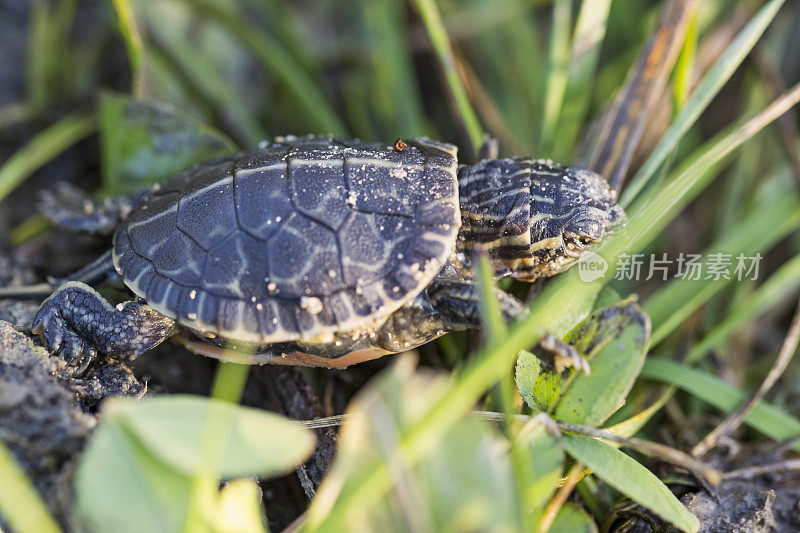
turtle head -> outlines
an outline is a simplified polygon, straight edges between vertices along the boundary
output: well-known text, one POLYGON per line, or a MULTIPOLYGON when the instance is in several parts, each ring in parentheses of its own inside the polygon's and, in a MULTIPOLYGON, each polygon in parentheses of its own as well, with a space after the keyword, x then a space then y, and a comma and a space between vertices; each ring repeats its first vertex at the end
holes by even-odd
POLYGON ((461 207, 463 224, 458 245, 466 260, 480 248, 491 258, 497 277, 509 276, 529 281, 559 273, 577 262, 582 252, 599 243, 625 220, 624 212, 616 201, 616 196, 603 177, 590 171, 554 165, 550 162, 519 159, 486 160, 476 165, 461 168, 459 176, 461 207))

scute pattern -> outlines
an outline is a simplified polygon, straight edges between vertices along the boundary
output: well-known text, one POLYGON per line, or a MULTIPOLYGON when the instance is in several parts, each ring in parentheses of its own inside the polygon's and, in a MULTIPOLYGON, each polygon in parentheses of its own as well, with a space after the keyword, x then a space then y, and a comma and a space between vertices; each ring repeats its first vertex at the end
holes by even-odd
POLYGON ((390 146, 320 137, 278 139, 257 151, 194 167, 149 194, 115 233, 114 260, 129 287, 158 310, 199 333, 214 334, 229 340, 256 344, 318 339, 336 331, 357 330, 385 317, 422 290, 431 280, 452 251, 460 223, 457 194, 455 146, 426 139, 414 139, 401 153, 390 146))

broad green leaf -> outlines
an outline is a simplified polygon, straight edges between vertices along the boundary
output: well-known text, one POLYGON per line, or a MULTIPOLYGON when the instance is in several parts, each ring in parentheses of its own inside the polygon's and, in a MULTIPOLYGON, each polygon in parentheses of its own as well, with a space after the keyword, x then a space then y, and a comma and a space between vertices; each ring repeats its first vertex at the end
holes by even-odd
POLYGON ((519 353, 515 367, 515 376, 518 392, 529 406, 537 411, 549 412, 557 400, 561 391, 562 375, 549 368, 544 368, 541 360, 532 353, 524 350, 519 353))
POLYGON ((228 403, 190 396, 160 396, 143 400, 115 398, 104 404, 102 423, 92 435, 79 464, 75 482, 78 509, 92 531, 177 531, 185 529, 217 527, 219 531, 259 530, 243 525, 261 527, 256 486, 233 485, 230 492, 217 493, 218 478, 257 474, 268 476, 287 471, 310 455, 314 440, 313 433, 296 423, 273 414, 228 403), (189 512, 198 502, 202 502, 199 512, 189 512))
POLYGON ((474 417, 463 416, 445 432, 427 442, 426 451, 413 466, 400 447, 408 427, 416 422, 432 403, 439 401, 447 389, 447 377, 415 370, 410 358, 401 358, 394 366, 361 391, 348 408, 348 417, 340 432, 337 460, 321 486, 308 511, 307 528, 313 531, 341 531, 355 528, 376 531, 483 531, 487 530, 510 531, 519 529, 512 473, 507 444, 484 422, 474 417), (391 473, 385 495, 359 492, 363 487, 363 477, 377 463, 384 463, 391 473), (345 505, 351 498, 356 498, 360 505, 345 505))
POLYGON ((620 304, 622 299, 618 292, 613 287, 607 286, 601 290, 596 299, 592 311, 594 311, 620 304))
POLYGON ((125 533, 137 533, 142 531, 170 533, 181 530, 184 516, 188 508, 191 485, 191 478, 172 469, 151 454, 118 423, 104 421, 93 433, 79 463, 75 480, 76 506, 91 531, 125 533))
POLYGON ((58 533, 60 529, 48 511, 33 485, 6 445, 0 439, 0 516, 18 533, 58 533))
POLYGON ((562 393, 553 412, 554 418, 568 422, 594 426, 599 425, 622 406, 640 371, 649 345, 650 323, 648 318, 636 303, 623 304, 599 310, 580 323, 565 339, 589 360, 592 372, 588 375, 572 369, 569 379, 562 385, 562 393))
POLYGON ((307 458, 313 450, 315 439, 313 433, 293 421, 269 412, 205 398, 185 395, 170 395, 151 398, 140 401, 114 399, 108 402, 104 411, 107 417, 122 425, 133 435, 155 456, 173 468, 186 474, 209 472, 225 477, 249 475, 273 476, 290 470, 307 458), (206 437, 214 441, 216 448, 208 453, 201 447, 206 437))
POLYGON ((598 529, 595 522, 582 508, 575 504, 567 502, 559 511, 553 523, 547 533, 597 533, 598 529))
MULTIPOLYGON (((645 365, 642 372, 643 377, 671 384, 676 386, 698 398, 728 413, 732 412, 741 406, 747 399, 747 395, 719 378, 703 371, 662 358, 650 358, 645 365)), ((745 424, 777 441, 783 441, 800 435, 800 419, 773 405, 762 400, 745 419, 745 424)), ((793 449, 800 451, 800 443, 794 445, 793 449)))
POLYGON ((696 532, 699 528, 699 522, 660 480, 642 465, 622 452, 603 442, 589 437, 574 435, 563 435, 562 443, 567 452, 578 461, 593 470, 595 474, 618 491, 651 510, 680 529, 687 532, 696 532))
POLYGON ((200 162, 232 154, 236 148, 232 142, 217 131, 181 115, 167 106, 153 102, 140 102, 123 95, 104 93, 100 101, 100 132, 104 190, 111 195, 129 194, 163 182, 189 167, 200 162))

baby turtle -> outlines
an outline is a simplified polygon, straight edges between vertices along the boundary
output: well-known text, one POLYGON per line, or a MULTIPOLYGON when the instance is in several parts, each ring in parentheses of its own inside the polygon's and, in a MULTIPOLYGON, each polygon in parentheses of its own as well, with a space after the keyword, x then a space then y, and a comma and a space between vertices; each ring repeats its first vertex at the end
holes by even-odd
MULTIPOLYGON (((326 137, 284 137, 263 145, 259 150, 196 166, 129 202, 111 202, 97 208, 85 204, 83 214, 74 215, 70 225, 97 231, 115 226, 113 250, 57 288, 38 310, 32 329, 42 337, 47 348, 65 358, 76 372, 82 372, 98 353, 130 360, 172 336, 195 352, 241 362, 340 367, 413 348, 450 331, 479 326, 479 296, 471 266, 472 256, 481 249, 487 254, 498 277, 508 276, 529 281, 560 272, 575 262, 583 248, 598 241, 625 217, 604 179, 595 173, 524 158, 497 159, 490 143, 480 164, 458 167, 455 146, 425 138, 405 139, 390 146, 326 137), (90 286, 118 275, 138 299, 113 306, 90 286)), ((508 320, 524 314, 524 307, 515 297, 498 290, 501 309, 508 320)))

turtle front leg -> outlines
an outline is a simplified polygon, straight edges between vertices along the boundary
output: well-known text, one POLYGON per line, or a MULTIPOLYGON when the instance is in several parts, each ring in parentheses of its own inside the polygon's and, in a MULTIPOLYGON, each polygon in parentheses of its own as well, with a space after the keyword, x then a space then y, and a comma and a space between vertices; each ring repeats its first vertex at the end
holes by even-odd
POLYGON ((118 225, 128 214, 141 197, 141 192, 134 195, 105 199, 95 199, 69 183, 59 182, 55 189, 41 191, 39 195, 38 209, 54 224, 65 229, 99 235, 111 235, 118 225))
POLYGON ((82 282, 67 282, 62 285, 41 305, 33 322, 32 331, 41 336, 47 349, 66 360, 72 374, 82 374, 99 353, 121 360, 129 360, 154 347, 170 336, 174 330, 174 321, 142 303, 131 301, 122 303, 115 308, 95 290, 82 282))

